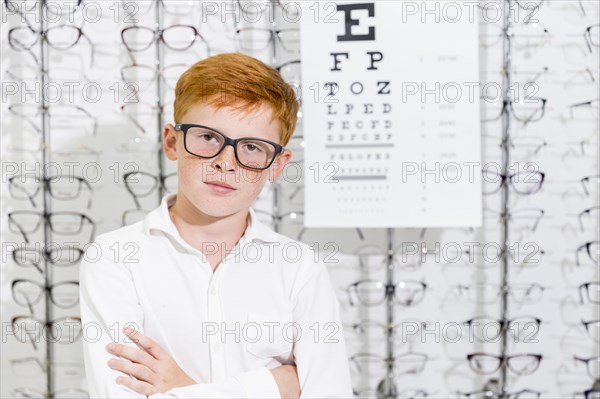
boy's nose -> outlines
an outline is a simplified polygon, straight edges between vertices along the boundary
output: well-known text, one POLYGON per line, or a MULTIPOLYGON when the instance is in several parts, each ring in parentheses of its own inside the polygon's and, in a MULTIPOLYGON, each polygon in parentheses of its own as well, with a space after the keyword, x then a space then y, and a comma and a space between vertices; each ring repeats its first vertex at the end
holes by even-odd
POLYGON ((223 171, 234 171, 237 166, 237 162, 233 146, 227 145, 221 152, 218 156, 213 159, 212 166, 216 169, 223 171))

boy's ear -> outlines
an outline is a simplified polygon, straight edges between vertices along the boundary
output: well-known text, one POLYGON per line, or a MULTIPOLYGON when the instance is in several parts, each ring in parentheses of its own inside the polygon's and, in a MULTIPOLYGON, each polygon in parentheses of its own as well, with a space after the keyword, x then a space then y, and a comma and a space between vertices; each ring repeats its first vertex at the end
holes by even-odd
POLYGON ((285 167, 292 157, 292 151, 286 148, 285 151, 275 159, 270 169, 269 176, 269 182, 273 182, 279 178, 283 172, 285 167))
POLYGON ((165 155, 168 159, 173 161, 177 159, 177 132, 172 124, 166 124, 163 129, 163 151, 165 155))

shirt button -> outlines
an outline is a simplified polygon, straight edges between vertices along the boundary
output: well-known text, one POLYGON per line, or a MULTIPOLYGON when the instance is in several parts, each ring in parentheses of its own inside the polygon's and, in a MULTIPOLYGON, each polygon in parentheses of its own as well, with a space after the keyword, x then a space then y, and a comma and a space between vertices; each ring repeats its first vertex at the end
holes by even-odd
POLYGON ((216 288, 213 287, 211 290, 211 295, 215 296, 217 295, 217 291, 216 288))
POLYGON ((216 343, 213 345, 213 349, 215 352, 219 352, 220 350, 220 344, 216 343))

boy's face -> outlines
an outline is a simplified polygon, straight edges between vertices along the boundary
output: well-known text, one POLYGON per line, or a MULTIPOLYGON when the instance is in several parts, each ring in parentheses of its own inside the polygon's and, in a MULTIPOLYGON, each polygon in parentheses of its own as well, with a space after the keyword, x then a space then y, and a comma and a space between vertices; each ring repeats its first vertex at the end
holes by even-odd
MULTIPOLYGON (((184 146, 184 132, 175 130, 173 125, 167 124, 163 132, 163 150, 168 159, 178 161, 178 196, 183 196, 201 212, 207 215, 217 217, 227 216, 245 210, 250 207, 261 191, 266 180, 274 181, 280 176, 285 166, 291 157, 291 151, 286 149, 284 153, 278 156, 268 169, 260 171, 245 168, 237 162, 233 146, 228 145, 216 157, 208 159, 199 158, 187 152, 184 146), (217 187, 209 182, 225 183, 233 187, 233 191, 217 187)), ((251 137, 265 139, 280 144, 280 124, 278 120, 271 121, 271 108, 264 105, 252 112, 241 111, 228 107, 217 109, 208 104, 198 103, 190 108, 188 112, 182 117, 181 124, 198 124, 212 128, 233 139, 251 137)))

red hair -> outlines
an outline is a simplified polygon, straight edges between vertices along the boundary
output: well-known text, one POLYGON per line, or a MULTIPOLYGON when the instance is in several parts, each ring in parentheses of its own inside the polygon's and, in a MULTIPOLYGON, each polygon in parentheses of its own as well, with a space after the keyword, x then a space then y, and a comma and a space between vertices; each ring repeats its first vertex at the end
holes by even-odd
POLYGON ((192 65, 179 79, 175 88, 174 117, 175 123, 180 123, 181 119, 193 104, 202 103, 209 104, 217 108, 229 106, 244 111, 252 111, 263 105, 269 106, 272 111, 272 118, 278 120, 281 125, 280 139, 283 146, 288 143, 295 129, 299 107, 296 94, 291 86, 286 83, 278 71, 255 58, 239 53, 225 53, 209 57, 192 65))

